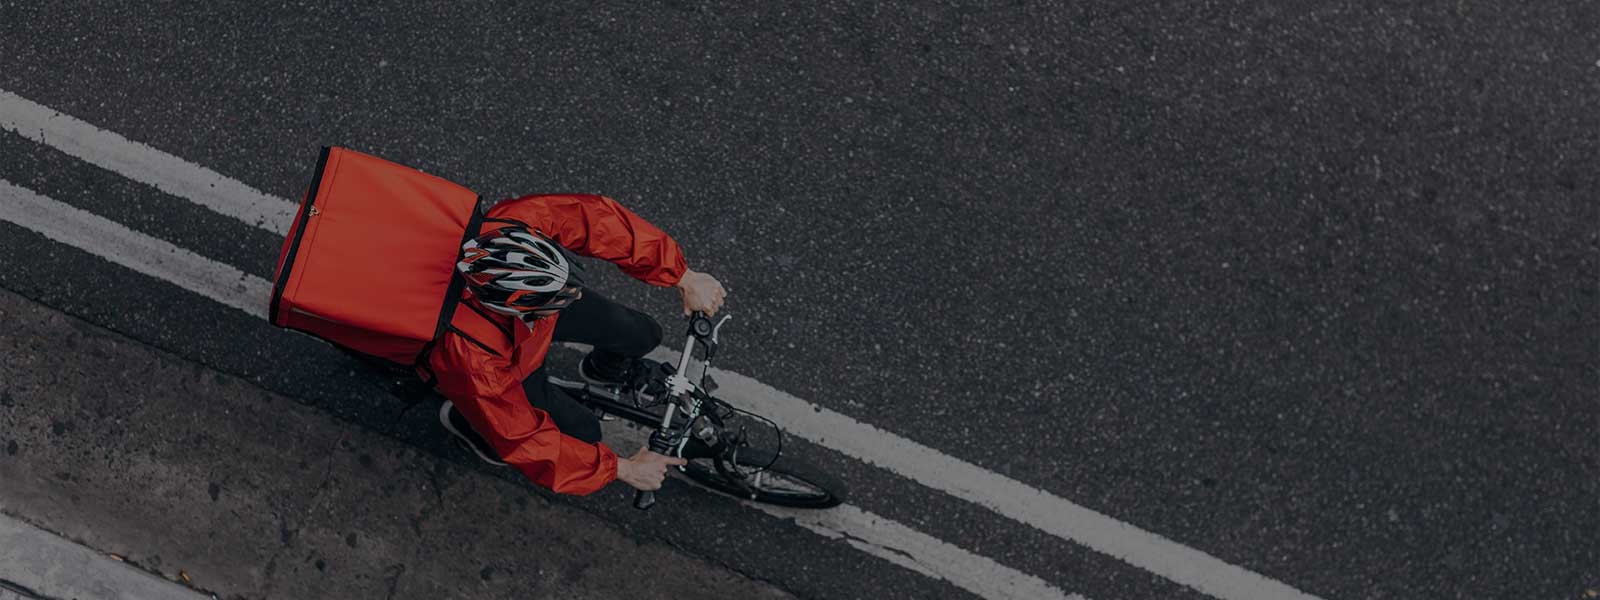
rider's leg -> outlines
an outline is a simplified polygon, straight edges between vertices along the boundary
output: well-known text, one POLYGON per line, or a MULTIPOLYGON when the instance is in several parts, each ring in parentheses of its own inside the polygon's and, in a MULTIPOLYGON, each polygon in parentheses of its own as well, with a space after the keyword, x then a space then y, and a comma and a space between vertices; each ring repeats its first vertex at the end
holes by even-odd
MULTIPOLYGON (((558 428, 565 434, 586 442, 595 443, 601 441, 602 433, 598 419, 591 410, 580 404, 563 390, 548 382, 543 369, 539 369, 523 381, 523 387, 531 405, 546 412, 558 428)), ((507 466, 486 440, 474 430, 470 422, 456 410, 449 401, 444 401, 438 415, 443 426, 485 462, 498 466, 507 466)))
POLYGON ((602 434, 599 420, 592 410, 576 401, 564 390, 549 382, 544 369, 540 368, 524 379, 522 385, 531 405, 542 410, 548 414, 558 429, 567 435, 589 443, 601 442, 602 434))
POLYGON ((592 345, 595 349, 585 360, 589 373, 610 380, 622 380, 632 364, 660 344, 662 337, 662 329, 655 319, 641 312, 619 304, 589 289, 585 289, 581 298, 560 313, 553 335, 556 341, 573 342, 592 345))
MULTIPOLYGON (((624 381, 633 360, 646 354, 661 341, 661 328, 647 315, 617 304, 590 290, 585 290, 581 298, 561 312, 554 333, 554 340, 591 344, 596 350, 588 357, 598 366, 594 370, 606 376, 620 374, 617 379, 624 381)), ((591 443, 600 442, 602 434, 598 419, 590 409, 577 402, 562 389, 549 383, 542 367, 523 380, 523 388, 531 404, 547 413, 562 432, 572 437, 591 443)), ((493 464, 504 465, 489 444, 471 428, 470 424, 446 402, 441 408, 439 417, 444 426, 464 442, 484 460, 493 464)))

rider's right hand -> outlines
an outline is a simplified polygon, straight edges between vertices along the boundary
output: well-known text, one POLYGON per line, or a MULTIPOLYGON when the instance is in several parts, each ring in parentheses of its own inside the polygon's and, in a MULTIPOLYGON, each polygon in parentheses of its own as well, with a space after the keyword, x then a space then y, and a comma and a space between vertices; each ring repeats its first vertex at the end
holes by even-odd
POLYGON ((659 489, 663 483, 667 467, 687 464, 684 459, 662 455, 650 451, 646 448, 642 448, 631 458, 617 458, 617 479, 641 491, 651 491, 659 489))
POLYGON ((714 316, 724 303, 727 293, 723 285, 715 278, 705 273, 691 270, 687 270, 675 287, 680 290, 683 302, 683 314, 686 318, 696 311, 704 312, 709 316, 714 316))

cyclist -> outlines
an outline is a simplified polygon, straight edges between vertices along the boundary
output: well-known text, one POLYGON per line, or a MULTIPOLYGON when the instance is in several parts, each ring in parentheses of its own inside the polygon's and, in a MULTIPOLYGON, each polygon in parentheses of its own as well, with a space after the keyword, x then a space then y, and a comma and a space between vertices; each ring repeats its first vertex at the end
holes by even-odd
POLYGON ((641 388, 656 363, 641 358, 660 343, 663 330, 651 316, 616 303, 583 286, 566 251, 610 261, 630 276, 655 286, 675 286, 681 293, 684 311, 717 312, 727 293, 715 277, 688 269, 680 248, 671 237, 611 199, 592 195, 533 195, 502 202, 487 212, 482 235, 465 243, 456 269, 467 281, 460 306, 493 325, 490 335, 474 335, 453 326, 438 340, 427 361, 438 390, 448 401, 440 408, 440 423, 488 463, 514 466, 535 483, 559 493, 585 495, 619 479, 638 490, 656 490, 662 485, 666 468, 685 461, 644 450, 622 459, 603 443, 597 416, 546 379, 543 363, 552 341, 578 342, 594 347, 579 363, 579 374, 589 382, 620 386, 633 393, 661 393, 641 388))

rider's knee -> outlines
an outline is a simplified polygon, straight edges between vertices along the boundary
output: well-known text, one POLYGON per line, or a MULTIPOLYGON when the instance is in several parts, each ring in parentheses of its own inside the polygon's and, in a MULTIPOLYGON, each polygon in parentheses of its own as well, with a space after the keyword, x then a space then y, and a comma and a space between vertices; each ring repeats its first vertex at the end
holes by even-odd
POLYGON ((649 327, 647 329, 647 336, 648 342, 646 352, 653 349, 661 344, 663 337, 663 330, 660 324, 654 318, 648 319, 649 327))

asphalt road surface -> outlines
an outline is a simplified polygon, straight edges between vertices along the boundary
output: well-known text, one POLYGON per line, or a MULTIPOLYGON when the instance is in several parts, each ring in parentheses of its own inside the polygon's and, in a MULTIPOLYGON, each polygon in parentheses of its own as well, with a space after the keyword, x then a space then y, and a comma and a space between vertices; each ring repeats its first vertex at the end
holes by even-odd
MULTIPOLYGON (((0 3, 0 89, 284 198, 300 198, 321 145, 345 145, 447 177, 495 199, 552 190, 605 193, 659 225, 683 243, 691 266, 718 276, 731 290, 726 369, 1318 598, 1579 598, 1600 587, 1600 5, 1591 2, 1297 3, 1057 3, 716 5, 682 2, 554 5, 506 2, 454 8, 428 3, 0 3)), ((0 286, 70 315, 465 465, 425 414, 397 418, 395 401, 352 379, 336 353, 173 285, 0 220, 0 286)), ((616 487, 591 498, 558 500, 801 597, 970 597, 978 592, 731 503, 636 514, 616 487)), ((850 504, 1086 599, 1206 597, 1194 587, 835 450, 826 441, 796 445, 851 486, 850 504)), ((269 280, 281 238, 12 131, 0 132, 0 179, 269 280)), ((676 296, 610 273, 600 278, 607 293, 673 322, 676 296)))

